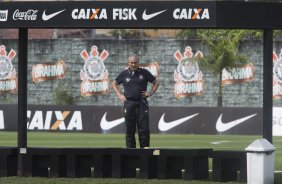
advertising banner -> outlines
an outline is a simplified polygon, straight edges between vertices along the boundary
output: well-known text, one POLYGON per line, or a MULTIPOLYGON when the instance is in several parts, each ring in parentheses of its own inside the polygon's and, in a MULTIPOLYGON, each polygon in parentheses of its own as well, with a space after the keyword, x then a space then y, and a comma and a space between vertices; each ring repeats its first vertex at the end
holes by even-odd
POLYGON ((62 60, 52 63, 37 64, 32 66, 32 79, 33 83, 36 83, 48 80, 53 80, 62 79, 65 77, 66 73, 66 66, 64 61, 62 60))
POLYGON ((16 71, 12 63, 13 58, 16 56, 16 52, 12 49, 11 49, 8 54, 4 45, 1 45, 0 48, 0 94, 11 93, 16 93, 18 88, 18 83, 16 71))
POLYGON ((273 51, 273 100, 280 99, 282 98, 282 48, 279 55, 276 55, 275 51, 274 53, 273 51))
POLYGON ((94 1, 74 2, 49 2, 17 2, 1 3, 0 12, 0 26, 3 27, 56 27, 67 28, 74 27, 105 28, 128 27, 129 25, 132 27, 153 27, 157 25, 160 27, 179 27, 185 25, 185 27, 215 27, 216 21, 215 6, 216 6, 215 2, 161 2, 145 2, 137 1, 133 3, 128 1, 120 2, 94 1))
MULTIPOLYGON (((198 107, 150 107, 150 127, 151 133, 170 134, 215 134, 238 135, 262 135, 262 108, 236 108, 198 107)), ((82 132, 105 133, 125 133, 125 128, 123 114, 123 107, 115 106, 62 106, 40 105, 29 105, 27 113, 27 127, 29 131, 67 132, 82 132)), ((0 129, 7 131, 17 131, 17 105, 1 105, 0 110, 0 129)), ((282 118, 277 117, 275 122, 282 118)))
POLYGON ((274 107, 273 110, 273 136, 282 136, 282 107, 274 107))
POLYGON ((109 55, 109 51, 103 50, 101 54, 99 53, 97 45, 93 45, 91 49, 90 55, 88 55, 87 51, 83 50, 80 54, 84 61, 84 64, 80 72, 80 77, 82 81, 81 84, 81 91, 80 89, 81 96, 89 96, 101 94, 105 94, 109 93, 110 82, 108 76, 108 71, 105 66, 104 62, 109 55))
POLYGON ((252 81, 254 78, 254 65, 251 63, 242 67, 232 68, 228 70, 229 69, 224 68, 222 72, 222 84, 223 86, 227 84, 241 83, 249 81, 252 81))
POLYGON ((183 57, 179 50, 174 53, 174 56, 178 62, 178 66, 176 68, 174 72, 174 81, 176 82, 174 88, 174 94, 176 98, 184 97, 186 96, 203 95, 204 91, 204 84, 202 71, 199 68, 199 67, 198 63, 199 59, 203 57, 203 55, 201 51, 197 51, 194 56, 191 46, 187 46, 183 55, 183 57))

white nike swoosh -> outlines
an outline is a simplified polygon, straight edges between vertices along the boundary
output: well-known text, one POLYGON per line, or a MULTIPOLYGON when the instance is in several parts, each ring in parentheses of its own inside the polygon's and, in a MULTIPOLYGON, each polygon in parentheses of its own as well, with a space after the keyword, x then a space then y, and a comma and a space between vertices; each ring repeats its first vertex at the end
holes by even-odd
POLYGON ((118 119, 111 121, 107 121, 106 119, 107 111, 103 116, 101 120, 100 125, 101 129, 106 130, 108 130, 124 122, 126 120, 123 118, 118 119))
POLYGON ((167 10, 164 10, 150 14, 146 14, 146 9, 145 9, 142 15, 143 20, 148 20, 166 11, 167 10))
POLYGON ((221 114, 216 123, 216 130, 219 132, 223 132, 228 130, 245 121, 253 117, 254 116, 258 115, 257 114, 253 114, 245 117, 243 118, 238 119, 230 122, 224 123, 222 121, 222 115, 224 114, 221 114))
POLYGON ((47 21, 52 18, 66 10, 66 9, 62 10, 61 10, 57 12, 51 13, 53 14, 46 15, 45 11, 46 11, 45 9, 42 15, 42 19, 45 21, 47 21))
POLYGON ((178 125, 185 122, 186 121, 190 119, 199 114, 199 113, 194 114, 180 119, 173 121, 169 122, 165 122, 164 120, 165 112, 161 117, 159 121, 158 127, 160 131, 165 131, 169 130, 178 125))

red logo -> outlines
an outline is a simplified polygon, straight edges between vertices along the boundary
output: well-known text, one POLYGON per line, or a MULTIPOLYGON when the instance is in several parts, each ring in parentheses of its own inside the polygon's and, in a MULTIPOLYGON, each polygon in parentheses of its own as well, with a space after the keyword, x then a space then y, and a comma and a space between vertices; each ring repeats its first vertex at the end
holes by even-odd
POLYGON ((278 57, 274 51, 273 53, 273 99, 278 99, 282 98, 282 48, 278 57))
POLYGON ((197 51, 195 55, 193 54, 191 46, 187 46, 183 55, 182 55, 180 51, 176 51, 174 55, 174 56, 178 62, 178 65, 174 73, 174 79, 176 82, 174 90, 174 93, 177 98, 188 96, 198 95, 202 95, 204 90, 203 85, 203 75, 199 68, 198 61, 199 59, 203 57, 203 56, 202 52, 198 51, 197 51))
POLYGON ((12 49, 11 50, 7 55, 6 47, 3 45, 1 45, 0 48, 0 94, 7 93, 14 93, 17 91, 18 85, 15 68, 14 67, 11 62, 14 57, 16 56, 16 52, 12 49))
POLYGON ((81 95, 84 96, 89 96, 99 94, 104 94, 109 92, 109 85, 108 72, 106 68, 105 67, 104 62, 109 55, 108 51, 104 50, 103 50, 101 54, 99 54, 98 47, 94 45, 91 49, 90 53, 90 57, 85 49, 80 54, 82 58, 83 58, 85 63, 81 69, 80 76, 82 81, 81 86, 81 95))

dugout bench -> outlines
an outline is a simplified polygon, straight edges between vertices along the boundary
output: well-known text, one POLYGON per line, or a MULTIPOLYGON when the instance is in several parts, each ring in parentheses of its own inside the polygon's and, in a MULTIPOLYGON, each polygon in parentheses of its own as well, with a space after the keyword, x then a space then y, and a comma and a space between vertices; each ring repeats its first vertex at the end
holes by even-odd
POLYGON ((159 149, 160 152, 158 160, 158 168, 159 166, 158 175, 158 179, 173 179, 171 178, 177 179, 181 178, 190 180, 194 180, 209 179, 209 172, 208 159, 211 155, 212 149, 159 149))
POLYGON ((137 176, 137 169, 139 169, 139 178, 148 179, 153 178, 157 178, 158 170, 158 166, 157 162, 158 156, 158 151, 153 149, 141 149, 119 148, 111 148, 113 149, 109 149, 109 154, 111 155, 112 159, 112 177, 117 178, 136 178, 137 176))
MULTIPOLYGON (((154 178, 163 179, 176 179, 199 180, 209 180, 209 164, 208 159, 212 157, 212 180, 220 182, 235 181, 247 182, 247 172, 246 151, 219 150, 215 151, 211 149, 133 149, 121 148, 27 148, 24 161, 24 176, 52 177, 66 177, 73 178, 78 177, 115 178, 135 178, 150 179, 154 178)), ((18 152, 18 148, 14 147, 0 147, 0 177, 17 176, 18 152)))
POLYGON ((17 176, 17 168, 18 148, 14 147, 0 147, 0 177, 15 176, 17 176))
POLYGON ((213 151, 212 153, 213 165, 212 163, 213 173, 213 181, 225 182, 230 181, 237 181, 237 178, 239 178, 239 181, 244 182, 248 181, 247 180, 247 166, 246 151, 241 151, 220 150, 216 151, 213 151))
POLYGON ((111 166, 110 159, 108 155, 108 150, 105 148, 27 148, 27 153, 25 159, 25 176, 58 177, 68 177, 72 178, 77 177, 111 177, 111 166))

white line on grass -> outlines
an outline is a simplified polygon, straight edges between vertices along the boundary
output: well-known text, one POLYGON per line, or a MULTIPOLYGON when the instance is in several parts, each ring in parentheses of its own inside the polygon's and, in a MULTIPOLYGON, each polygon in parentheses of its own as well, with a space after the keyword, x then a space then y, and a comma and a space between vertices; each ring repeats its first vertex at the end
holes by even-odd
POLYGON ((231 141, 213 141, 215 142, 210 142, 210 143, 215 145, 224 143, 229 142, 231 141))

